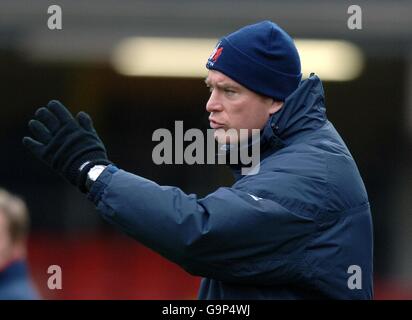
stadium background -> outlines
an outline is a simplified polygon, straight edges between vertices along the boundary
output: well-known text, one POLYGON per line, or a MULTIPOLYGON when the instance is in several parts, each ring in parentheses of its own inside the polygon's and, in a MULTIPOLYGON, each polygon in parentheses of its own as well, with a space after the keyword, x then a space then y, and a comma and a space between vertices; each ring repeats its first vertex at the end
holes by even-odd
MULTIPOLYGON (((294 37, 301 39, 344 39, 356 45, 364 56, 364 67, 357 77, 348 81, 324 81, 328 116, 338 129, 355 157, 366 185, 372 207, 375 237, 375 294, 377 299, 412 298, 412 196, 412 36, 412 3, 408 1, 357 1, 363 12, 362 30, 350 30, 347 26, 347 8, 353 3, 346 1, 234 1, 113 1, 44 1, 2 0, 0 4, 0 147, 0 186, 25 197, 31 212, 32 228, 28 246, 31 274, 43 297, 47 299, 195 299, 200 279, 186 274, 183 270, 115 230, 100 218, 92 205, 77 191, 23 149, 21 139, 27 132, 26 126, 35 109, 56 97, 74 112, 84 110, 92 115, 97 129, 108 150, 110 159, 122 168, 163 184, 180 186, 185 192, 205 195, 222 185, 230 186, 232 179, 227 167, 212 165, 156 166, 150 155, 155 144, 150 137, 157 128, 174 129, 174 120, 184 120, 184 128, 208 128, 205 106, 209 93, 201 77, 161 76, 126 76, 116 71, 110 58, 118 42, 128 37, 164 37, 217 38, 244 25, 265 19, 274 20, 294 37), (63 30, 47 29, 47 7, 53 4, 61 5, 63 13, 63 30), (63 273, 63 289, 51 291, 47 287, 47 267, 54 264, 61 266, 63 273)), ((183 66, 190 55, 190 50, 182 53, 175 63, 183 66)))

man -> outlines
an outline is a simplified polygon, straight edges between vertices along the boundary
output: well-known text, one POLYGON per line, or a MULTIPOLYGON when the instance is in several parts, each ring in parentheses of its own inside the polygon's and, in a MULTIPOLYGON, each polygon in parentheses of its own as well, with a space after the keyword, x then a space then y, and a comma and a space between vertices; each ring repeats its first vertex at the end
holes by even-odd
POLYGON ((201 199, 193 194, 187 195, 178 188, 158 185, 154 182, 119 169, 108 160, 104 146, 93 127, 89 116, 81 111, 75 119, 61 103, 52 101, 45 107, 39 109, 28 125, 34 137, 25 137, 23 143, 36 155, 88 195, 88 199, 94 202, 103 217, 139 241, 182 267, 190 273, 204 277, 199 293, 199 299, 309 299, 324 298, 347 299, 372 299, 372 232, 371 217, 367 195, 355 162, 340 136, 326 117, 323 90, 319 78, 313 75, 308 79, 301 82, 300 59, 292 39, 277 25, 268 20, 243 28, 221 39, 207 62, 208 74, 206 82, 212 92, 206 107, 217 141, 227 141, 226 129, 260 129, 260 168, 257 174, 243 175, 239 174, 239 165, 232 165, 236 180, 231 188, 223 187, 201 199))
POLYGON ((0 300, 24 300, 39 299, 38 295, 29 277, 25 260, 26 256, 26 241, 28 230, 28 218, 27 209, 23 201, 19 198, 0 188, 0 300))

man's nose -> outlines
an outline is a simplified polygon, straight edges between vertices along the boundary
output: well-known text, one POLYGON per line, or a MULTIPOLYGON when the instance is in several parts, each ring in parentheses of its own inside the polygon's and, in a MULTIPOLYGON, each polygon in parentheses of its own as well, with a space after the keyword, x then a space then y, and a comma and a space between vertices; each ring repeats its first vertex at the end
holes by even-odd
POLYGON ((217 90, 213 90, 206 105, 206 109, 209 113, 214 112, 221 111, 223 110, 223 106, 218 96, 217 90))

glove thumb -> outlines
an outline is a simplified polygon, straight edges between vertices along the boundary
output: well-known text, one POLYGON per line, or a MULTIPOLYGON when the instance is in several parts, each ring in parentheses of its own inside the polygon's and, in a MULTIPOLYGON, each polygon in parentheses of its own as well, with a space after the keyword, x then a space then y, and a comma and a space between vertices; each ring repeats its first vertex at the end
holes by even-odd
POLYGON ((45 147, 43 144, 35 140, 30 137, 24 137, 22 141, 23 145, 27 148, 36 156, 40 158, 41 158, 45 147))
POLYGON ((78 120, 79 125, 87 131, 95 133, 96 132, 93 126, 93 123, 91 117, 86 113, 82 111, 76 115, 77 122, 78 120))

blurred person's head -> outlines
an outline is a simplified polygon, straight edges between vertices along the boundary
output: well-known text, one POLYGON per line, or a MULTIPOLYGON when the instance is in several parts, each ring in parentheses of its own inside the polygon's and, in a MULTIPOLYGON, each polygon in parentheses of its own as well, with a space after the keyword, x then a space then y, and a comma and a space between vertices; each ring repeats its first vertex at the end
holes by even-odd
POLYGON ((13 261, 25 258, 26 252, 26 239, 28 234, 29 224, 28 210, 23 200, 17 196, 11 194, 5 190, 0 188, 0 270, 13 261))
POLYGON ((299 54, 291 37, 275 23, 268 21, 258 23, 244 27, 222 38, 218 43, 208 60, 206 66, 209 70, 206 82, 211 89, 211 95, 205 109, 210 113, 211 128, 220 130, 215 130, 215 138, 222 143, 228 142, 229 135, 225 134, 225 130, 234 129, 239 134, 240 129, 248 129, 249 136, 253 129, 262 129, 271 115, 281 109, 285 100, 299 85, 301 78, 301 68, 299 54))

